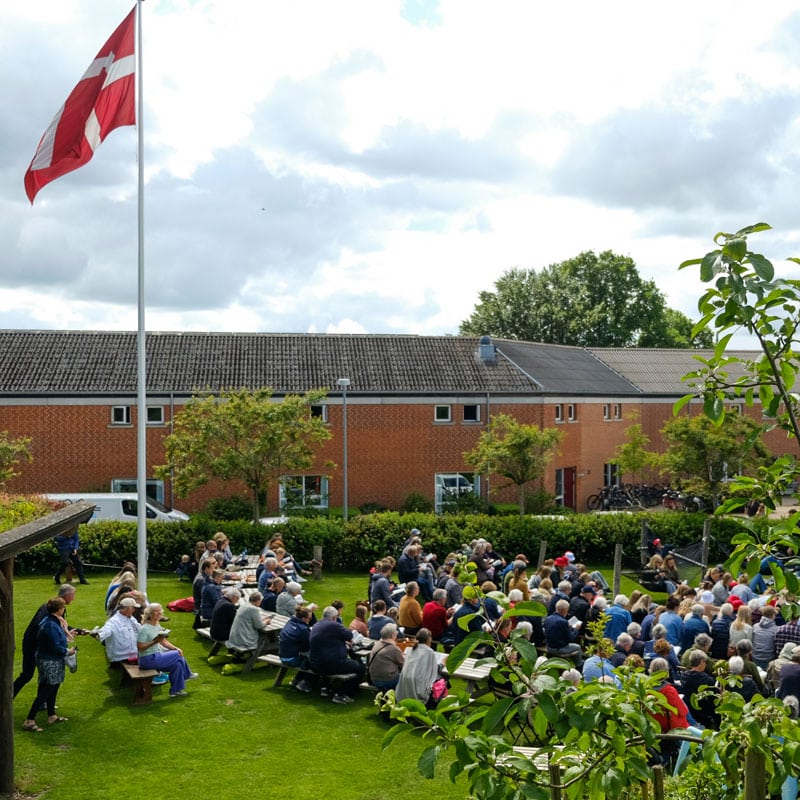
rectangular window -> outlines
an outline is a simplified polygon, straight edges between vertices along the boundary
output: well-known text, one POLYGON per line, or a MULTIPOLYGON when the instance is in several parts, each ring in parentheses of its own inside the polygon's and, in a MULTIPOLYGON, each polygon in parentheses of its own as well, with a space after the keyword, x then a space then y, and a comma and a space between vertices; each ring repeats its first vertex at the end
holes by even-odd
POLYGON ((112 406, 111 411, 111 425, 131 425, 131 411, 130 406, 112 406))
POLYGON ((564 468, 555 469, 555 503, 560 506, 564 506, 564 468))
POLYGON ((577 406, 574 404, 568 404, 568 421, 572 422, 577 420, 577 406))
POLYGON ((164 425, 164 406, 147 406, 147 424, 152 425, 164 425))
MULTIPOLYGON (((163 480, 155 479, 147 479, 146 484, 146 493, 149 498, 163 504, 165 496, 165 488, 163 480)), ((122 493, 137 492, 137 481, 134 477, 133 479, 111 479, 111 492, 118 493, 122 493)))
POLYGON ((604 404, 603 409, 603 419, 607 421, 611 419, 611 409, 610 404, 604 404))
POLYGON ((324 509, 328 508, 328 478, 323 476, 315 475, 299 476, 284 476, 280 482, 280 505, 281 509, 313 508, 324 509))
POLYGON ((469 473, 436 473, 435 478, 435 512, 440 513, 444 510, 456 508, 459 498, 468 494, 480 494, 480 476, 469 473))
POLYGON ((463 421, 466 423, 475 423, 480 422, 480 405, 476 404, 468 404, 463 406, 463 421))
POLYGON ((434 418, 434 422, 450 422, 452 418, 451 415, 451 405, 435 405, 434 418))
POLYGON ((622 404, 618 403, 614 407, 614 420, 622 420, 622 404))
POLYGON ((734 403, 729 406, 728 410, 730 413, 743 414, 743 405, 739 403, 734 403))
POLYGON ((564 413, 563 404, 555 404, 555 422, 560 423, 564 421, 563 411, 564 413))
POLYGON ((313 418, 320 418, 324 422, 328 422, 328 416, 327 405, 323 404, 314 404, 310 406, 310 413, 313 418))
POLYGON ((619 474, 618 465, 614 463, 606 463, 604 466, 604 486, 613 486, 619 484, 619 474))

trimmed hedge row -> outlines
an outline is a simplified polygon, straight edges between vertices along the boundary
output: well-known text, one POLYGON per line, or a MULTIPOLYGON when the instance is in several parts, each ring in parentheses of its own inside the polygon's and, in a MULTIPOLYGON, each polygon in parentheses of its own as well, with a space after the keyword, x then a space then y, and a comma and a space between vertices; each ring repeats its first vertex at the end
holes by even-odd
MULTIPOLYGON (((341 519, 296 517, 276 526, 254 526, 246 521, 215 521, 200 516, 181 523, 152 523, 147 527, 150 570, 173 571, 184 553, 191 553, 196 541, 209 539, 219 529, 226 533, 236 554, 245 548, 251 553, 259 552, 269 537, 279 532, 293 554, 300 560, 311 559, 314 545, 321 545, 326 569, 367 570, 383 555, 398 555, 412 527, 421 530, 426 548, 441 556, 480 536, 492 542, 497 551, 509 557, 522 552, 535 562, 542 539, 548 542, 548 555, 554 556, 572 549, 579 561, 595 564, 612 562, 616 542, 622 543, 627 562, 637 564, 642 523, 646 521, 656 537, 679 546, 700 541, 706 515, 678 513, 607 514, 577 514, 558 519, 534 517, 470 515, 464 516, 390 512, 354 517, 345 524, 341 519)), ((136 560, 136 524, 125 522, 100 522, 81 526, 81 556, 86 564, 118 566, 124 559, 136 560)), ((17 557, 17 573, 47 573, 59 562, 54 545, 46 542, 17 557)), ((735 518, 713 518, 710 560, 724 561, 732 537, 742 526, 735 518)))

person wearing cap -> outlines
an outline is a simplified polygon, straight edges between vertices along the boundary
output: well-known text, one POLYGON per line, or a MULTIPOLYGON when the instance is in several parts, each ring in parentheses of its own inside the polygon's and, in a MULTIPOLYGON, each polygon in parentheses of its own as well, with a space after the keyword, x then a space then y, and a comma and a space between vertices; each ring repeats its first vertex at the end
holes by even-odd
POLYGON ((134 617, 135 610, 140 607, 136 600, 131 597, 124 597, 120 602, 116 611, 99 630, 95 636, 104 644, 108 661, 112 664, 128 661, 138 661, 138 635, 142 625, 134 617))

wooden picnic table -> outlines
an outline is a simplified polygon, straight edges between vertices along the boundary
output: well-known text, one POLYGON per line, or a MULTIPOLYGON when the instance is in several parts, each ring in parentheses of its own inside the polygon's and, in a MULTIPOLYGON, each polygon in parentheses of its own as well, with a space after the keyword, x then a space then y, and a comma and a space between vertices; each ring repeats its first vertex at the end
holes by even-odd
POLYGON ((495 662, 491 661, 484 663, 477 663, 485 659, 466 658, 453 673, 449 673, 447 670, 446 660, 442 670, 453 678, 457 678, 465 681, 467 692, 473 696, 479 696, 489 691, 488 687, 481 687, 480 684, 488 679, 495 662))

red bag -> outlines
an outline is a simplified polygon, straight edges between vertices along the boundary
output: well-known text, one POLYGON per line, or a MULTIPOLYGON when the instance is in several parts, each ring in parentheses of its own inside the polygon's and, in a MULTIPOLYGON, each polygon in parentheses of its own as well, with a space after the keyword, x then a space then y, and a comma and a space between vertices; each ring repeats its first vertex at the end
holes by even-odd
POLYGON ((444 678, 440 678, 433 682, 431 692, 431 699, 437 702, 447 695, 448 686, 446 681, 444 678))
POLYGON ((177 612, 195 612, 193 597, 186 597, 188 598, 183 598, 169 602, 167 607, 170 611, 177 612))

